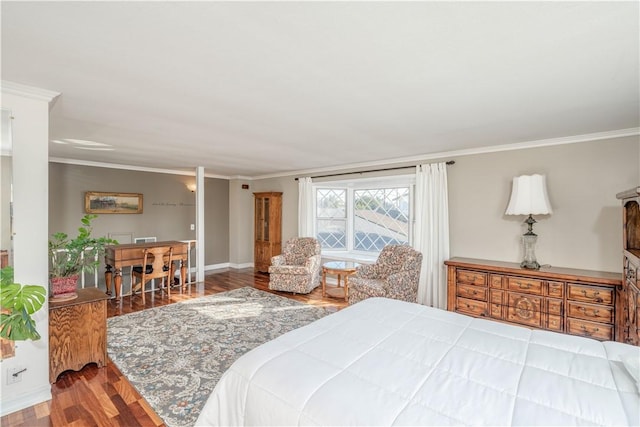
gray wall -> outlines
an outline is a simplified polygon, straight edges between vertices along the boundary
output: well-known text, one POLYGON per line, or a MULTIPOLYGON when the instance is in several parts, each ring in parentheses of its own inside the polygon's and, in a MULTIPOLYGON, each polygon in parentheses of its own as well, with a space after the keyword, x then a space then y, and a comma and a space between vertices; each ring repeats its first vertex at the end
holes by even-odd
POLYGON ((622 219, 621 204, 615 197, 617 193, 635 186, 639 181, 638 156, 638 137, 579 143, 462 157, 448 171, 449 187, 451 256, 458 256, 519 262, 524 257, 520 237, 525 231, 524 216, 504 216, 510 194, 512 178, 517 175, 537 173, 545 174, 553 214, 546 216, 537 216, 534 230, 539 237, 536 252, 538 262, 555 266, 619 272, 622 268, 622 219))
MULTIPOLYGON (((624 138, 455 157, 456 164, 448 168, 449 188, 451 255, 476 258, 519 262, 522 257, 521 235, 525 232, 524 216, 504 216, 513 176, 535 173, 546 174, 553 215, 538 217, 534 230, 539 236, 536 253, 540 263, 558 266, 621 272, 621 207, 614 194, 640 184, 640 143, 638 137, 624 138)), ((156 236, 160 239, 193 239, 195 235, 189 229, 189 224, 195 222, 194 197, 184 186, 194 177, 50 163, 50 231, 75 231, 83 212, 83 193, 88 190, 105 191, 140 192, 145 196, 144 215, 102 215, 96 222, 96 233, 134 231, 136 236, 156 236)), ((253 193, 261 191, 283 191, 283 241, 297 235, 297 183, 292 176, 259 180, 224 180, 207 178, 205 188, 206 240, 206 265, 229 262, 232 267, 247 267, 253 262, 253 193), (243 183, 251 187, 246 190, 241 188, 243 183)))
MULTIPOLYGON (((539 237, 536 252, 539 263, 557 266, 619 272, 621 268, 622 223, 620 202, 615 197, 616 193, 632 188, 640 183, 639 160, 639 137, 632 137, 454 157, 456 164, 448 167, 451 257, 456 256, 515 262, 520 262, 523 256, 521 236, 526 230, 523 216, 505 216, 504 212, 510 195, 512 177, 524 174, 540 173, 547 175, 547 183, 553 214, 538 217, 534 230, 539 237)), ((252 191, 283 191, 283 239, 297 234, 297 183, 292 176, 252 181, 252 191)), ((231 212, 242 217, 247 227, 252 227, 252 212, 231 212)))
MULTIPOLYGON (((67 232, 74 237, 84 211, 84 192, 91 191, 142 193, 144 198, 143 214, 101 214, 94 222, 94 235, 101 236, 113 233, 133 233, 133 238, 155 236, 159 240, 195 240, 195 231, 190 231, 190 224, 195 224, 195 194, 186 188, 186 184, 195 182, 195 178, 191 176, 135 171, 97 167, 49 163, 49 226, 50 234, 60 231, 67 232)), ((227 180, 205 178, 205 230, 206 234, 205 253, 205 265, 225 263, 229 261, 229 197, 227 180)))

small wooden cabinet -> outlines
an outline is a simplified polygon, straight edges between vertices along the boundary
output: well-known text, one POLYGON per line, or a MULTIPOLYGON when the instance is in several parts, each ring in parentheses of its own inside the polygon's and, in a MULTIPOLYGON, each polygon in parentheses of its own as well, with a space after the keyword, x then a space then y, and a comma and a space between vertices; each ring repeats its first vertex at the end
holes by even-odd
POLYGON ((622 340, 622 330, 619 326, 618 315, 620 302, 616 294, 622 283, 622 275, 614 273, 562 268, 545 268, 538 270, 525 270, 515 263, 459 258, 454 258, 444 263, 448 266, 448 310, 530 327, 589 337, 601 340, 622 340))
POLYGON ((107 361, 106 326, 107 313, 106 302, 108 297, 102 290, 95 288, 78 289, 78 298, 72 300, 60 302, 49 302, 49 377, 50 383, 56 382, 58 375, 67 370, 79 370, 89 363, 95 363, 100 367, 105 366, 107 361))
POLYGON ((622 318, 621 325, 623 329, 624 341, 634 345, 640 345, 640 283, 638 277, 640 266, 640 187, 619 193, 616 197, 622 201, 623 225, 623 270, 624 282, 619 294, 622 304, 622 318))
POLYGON ((261 272, 268 272, 272 257, 281 253, 282 196, 282 192, 257 192, 253 194, 255 198, 254 243, 254 270, 261 272))

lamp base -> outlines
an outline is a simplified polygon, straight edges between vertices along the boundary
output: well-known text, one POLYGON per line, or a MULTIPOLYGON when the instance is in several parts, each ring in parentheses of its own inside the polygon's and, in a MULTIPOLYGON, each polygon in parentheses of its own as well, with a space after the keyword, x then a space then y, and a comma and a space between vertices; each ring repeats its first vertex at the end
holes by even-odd
POLYGON ((535 246, 537 239, 537 235, 530 231, 523 235, 523 241, 525 254, 524 259, 521 263, 520 266, 527 269, 539 270, 541 266, 536 260, 535 251, 535 246))

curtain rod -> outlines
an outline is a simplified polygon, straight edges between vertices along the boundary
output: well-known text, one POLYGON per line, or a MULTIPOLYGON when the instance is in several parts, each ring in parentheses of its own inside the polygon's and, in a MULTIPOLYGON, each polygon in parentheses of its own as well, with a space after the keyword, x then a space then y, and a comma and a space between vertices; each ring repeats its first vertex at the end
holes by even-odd
MULTIPOLYGON (((345 175, 358 174, 374 172, 378 172, 405 169, 414 168, 417 166, 401 166, 403 167, 398 167, 378 169, 361 171, 349 172, 340 173, 323 175, 309 177, 313 179, 328 177, 342 176, 345 175)), ((454 165, 455 161, 451 160, 446 162, 446 165, 454 165)), ((295 180, 297 181, 300 179, 296 176, 295 180)))

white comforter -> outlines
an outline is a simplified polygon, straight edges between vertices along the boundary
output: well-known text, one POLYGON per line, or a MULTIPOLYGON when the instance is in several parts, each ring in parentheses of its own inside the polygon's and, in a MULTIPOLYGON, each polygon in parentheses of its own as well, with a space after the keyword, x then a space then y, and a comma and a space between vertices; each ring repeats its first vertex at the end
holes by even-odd
POLYGON ((286 334, 251 351, 238 359, 222 377, 200 415, 196 425, 447 425, 453 424, 492 425, 640 425, 640 397, 634 381, 618 359, 623 355, 640 356, 640 348, 614 342, 600 342, 590 339, 518 327, 389 299, 369 299, 286 334))

